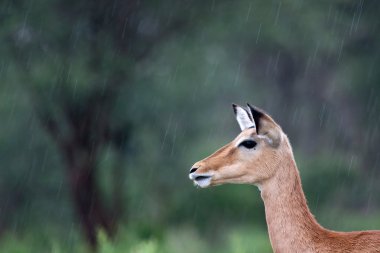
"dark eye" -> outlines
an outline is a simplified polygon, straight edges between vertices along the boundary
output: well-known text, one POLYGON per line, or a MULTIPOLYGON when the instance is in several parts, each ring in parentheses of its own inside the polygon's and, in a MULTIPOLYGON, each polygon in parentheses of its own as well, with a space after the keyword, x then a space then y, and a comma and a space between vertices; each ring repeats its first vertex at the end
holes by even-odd
POLYGON ((248 149, 250 149, 254 148, 257 144, 255 141, 251 140, 246 140, 242 142, 239 144, 239 147, 242 146, 248 149))

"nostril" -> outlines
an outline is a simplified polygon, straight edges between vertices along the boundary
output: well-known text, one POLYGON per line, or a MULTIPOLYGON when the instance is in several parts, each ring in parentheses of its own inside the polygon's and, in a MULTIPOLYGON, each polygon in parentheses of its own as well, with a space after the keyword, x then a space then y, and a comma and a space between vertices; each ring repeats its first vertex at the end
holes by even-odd
POLYGON ((190 173, 191 173, 195 172, 198 168, 191 168, 190 173))

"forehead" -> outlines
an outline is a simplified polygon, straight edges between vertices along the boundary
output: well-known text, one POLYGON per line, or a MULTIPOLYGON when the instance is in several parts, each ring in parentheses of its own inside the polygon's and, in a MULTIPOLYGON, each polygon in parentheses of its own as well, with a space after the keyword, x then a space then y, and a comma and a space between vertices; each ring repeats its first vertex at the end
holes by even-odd
POLYGON ((257 135, 256 133, 256 129, 254 128, 250 128, 243 130, 235 139, 235 141, 244 139, 245 138, 253 137, 253 136, 257 135))

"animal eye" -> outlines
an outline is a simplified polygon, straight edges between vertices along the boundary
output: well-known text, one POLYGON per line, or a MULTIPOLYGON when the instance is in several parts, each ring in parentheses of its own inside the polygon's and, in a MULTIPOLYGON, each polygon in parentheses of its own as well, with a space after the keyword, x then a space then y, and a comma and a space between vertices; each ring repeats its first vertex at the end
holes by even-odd
POLYGON ((251 140, 246 140, 242 142, 239 144, 239 147, 242 146, 248 149, 250 149, 254 148, 257 144, 255 141, 251 140))

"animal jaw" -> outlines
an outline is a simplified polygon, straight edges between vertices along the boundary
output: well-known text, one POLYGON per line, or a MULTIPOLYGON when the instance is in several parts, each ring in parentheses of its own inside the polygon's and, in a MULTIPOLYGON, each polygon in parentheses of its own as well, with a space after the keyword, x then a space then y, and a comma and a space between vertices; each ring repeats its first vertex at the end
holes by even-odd
POLYGON ((190 172, 189 177, 191 181, 192 179, 195 186, 199 186, 201 188, 205 188, 211 185, 212 174, 201 174, 191 173, 190 172))

